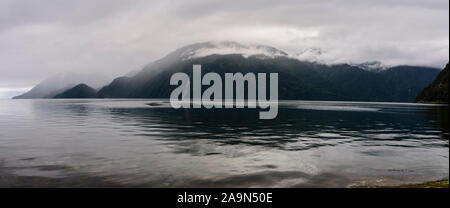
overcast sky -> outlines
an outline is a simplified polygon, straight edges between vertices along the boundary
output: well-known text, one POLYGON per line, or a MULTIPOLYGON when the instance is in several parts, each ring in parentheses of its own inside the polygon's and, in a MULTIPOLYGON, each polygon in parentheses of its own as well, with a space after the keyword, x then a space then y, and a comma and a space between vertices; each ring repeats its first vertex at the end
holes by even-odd
POLYGON ((185 0, 181 1, 119 0, 34 0, 0 0, 0 97, 7 97, 20 93, 51 75, 73 71, 87 73, 106 73, 112 76, 118 76, 139 68, 182 46, 196 42, 230 40, 246 43, 256 43, 274 46, 289 53, 294 54, 308 48, 320 48, 325 52, 324 59, 334 62, 350 62, 354 63, 377 60, 390 65, 404 64, 442 67, 449 61, 449 0, 368 0, 326 1, 318 0, 302 1, 298 0, 280 1, 254 0, 185 0))

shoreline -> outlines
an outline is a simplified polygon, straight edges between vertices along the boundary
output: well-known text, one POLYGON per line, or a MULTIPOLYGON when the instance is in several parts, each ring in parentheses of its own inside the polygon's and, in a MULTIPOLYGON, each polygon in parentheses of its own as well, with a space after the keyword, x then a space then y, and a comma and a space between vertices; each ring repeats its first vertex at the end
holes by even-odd
MULTIPOLYGON (((49 177, 34 175, 36 176, 30 175, 26 176, 22 175, 17 175, 11 172, 11 170, 16 168, 8 168, 2 167, 0 162, 0 188, 147 188, 160 187, 153 184, 137 184, 133 185, 129 184, 124 184, 114 181, 114 177, 111 178, 106 176, 95 176, 78 173, 67 174, 63 177, 49 177)), ((408 184, 405 180, 405 184, 401 185, 385 186, 369 185, 365 186, 341 187, 342 188, 413 188, 449 188, 449 179, 442 179, 440 180, 432 181, 416 184, 408 184)), ((305 188, 328 188, 325 186, 299 186, 305 188)), ((48 168, 59 169, 63 167, 55 166, 47 167, 48 168)), ((203 186, 195 187, 189 187, 192 188, 200 188, 203 186)), ((226 188, 224 187, 219 187, 213 186, 216 188, 226 188)), ((175 187, 178 188, 187 188, 185 187, 175 187)), ((332 177, 327 180, 333 180, 332 177)))
POLYGON ((375 186, 359 187, 362 188, 449 188, 449 179, 442 179, 444 180, 440 180, 427 182, 420 184, 409 184, 394 186, 375 186))

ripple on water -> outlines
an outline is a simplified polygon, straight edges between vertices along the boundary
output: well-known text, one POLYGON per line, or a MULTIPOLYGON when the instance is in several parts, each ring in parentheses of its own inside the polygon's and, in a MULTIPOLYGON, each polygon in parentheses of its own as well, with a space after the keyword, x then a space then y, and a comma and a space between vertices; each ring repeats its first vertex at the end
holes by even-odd
MULTIPOLYGON (((363 181, 370 183, 376 178, 383 178, 383 183, 411 180, 429 180, 448 175, 448 127, 437 109, 445 106, 418 106, 413 104, 327 102, 281 101, 278 118, 274 120, 258 120, 255 111, 243 109, 236 111, 217 111, 172 110, 167 100, 124 100, 24 101, 1 103, 4 108, 0 108, 0 128, 8 131, 0 131, 0 161, 5 161, 8 167, 22 167, 18 169, 5 171, 0 166, 0 187, 3 175, 9 178, 22 175, 45 177, 62 177, 82 176, 102 184, 108 183, 150 187, 343 187, 363 181), (420 179, 406 179, 402 176, 421 177, 420 179)), ((74 178, 68 181, 82 181, 74 178)))

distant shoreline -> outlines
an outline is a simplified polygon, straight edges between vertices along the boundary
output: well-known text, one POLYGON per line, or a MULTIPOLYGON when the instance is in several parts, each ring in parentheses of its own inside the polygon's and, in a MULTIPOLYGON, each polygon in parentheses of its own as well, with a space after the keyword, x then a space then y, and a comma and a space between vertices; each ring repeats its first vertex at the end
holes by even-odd
POLYGON ((449 102, 441 101, 418 101, 414 103, 421 104, 449 104, 449 102))

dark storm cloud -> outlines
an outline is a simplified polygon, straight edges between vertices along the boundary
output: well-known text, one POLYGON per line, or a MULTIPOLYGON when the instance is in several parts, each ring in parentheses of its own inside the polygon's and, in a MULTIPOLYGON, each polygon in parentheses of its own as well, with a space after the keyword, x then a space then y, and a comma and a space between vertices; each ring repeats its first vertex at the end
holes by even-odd
POLYGON ((309 48, 320 48, 325 52, 317 59, 326 62, 360 62, 378 60, 390 65, 405 64, 441 67, 448 61, 449 33, 449 0, 424 0, 368 1, 360 0, 338 1, 307 0, 303 1, 293 0, 282 1, 252 0, 227 1, 211 0, 161 1, 89 0, 73 1, 49 0, 30 1, 24 0, 0 0, 0 89, 0 97, 5 96, 5 92, 29 87, 54 74, 67 72, 100 73, 116 76, 135 70, 181 46, 195 42, 214 40, 231 40, 271 45, 294 54, 309 48))

